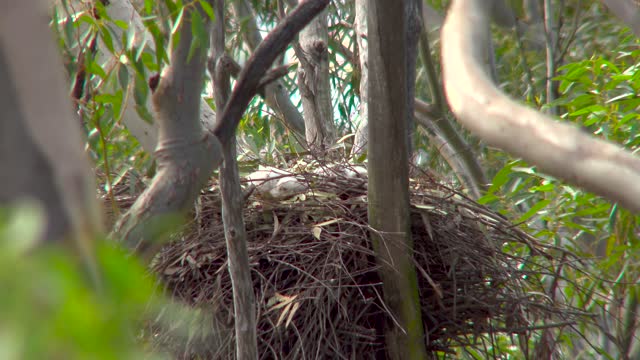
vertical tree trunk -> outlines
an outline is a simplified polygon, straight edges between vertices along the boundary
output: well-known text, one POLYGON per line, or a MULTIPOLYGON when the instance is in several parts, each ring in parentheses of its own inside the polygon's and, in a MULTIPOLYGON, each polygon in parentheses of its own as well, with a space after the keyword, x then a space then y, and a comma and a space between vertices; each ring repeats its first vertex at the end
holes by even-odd
POLYGON ((329 77, 327 11, 325 10, 300 32, 300 46, 296 48, 296 53, 301 65, 298 70, 298 84, 302 99, 307 143, 312 150, 324 151, 333 145, 336 139, 336 132, 331 102, 331 91, 329 77))
POLYGON ((409 53, 406 30, 410 29, 405 8, 411 0, 397 1, 391 6, 387 0, 370 1, 368 22, 369 36, 369 170, 369 222, 373 229, 371 235, 381 269, 385 302, 391 310, 398 325, 387 323, 386 334, 389 356, 393 359, 423 359, 427 357, 415 267, 413 263, 412 243, 409 219, 409 205, 407 117, 414 113, 409 107, 407 82, 415 80, 407 77, 414 73, 406 68, 414 62, 408 60, 409 53))
POLYGON ((351 156, 358 157, 366 151, 368 140, 368 122, 369 118, 368 109, 368 105, 369 97, 368 92, 369 74, 368 55, 369 57, 367 28, 368 0, 355 0, 355 23, 354 25, 357 43, 361 74, 360 85, 360 122, 356 132, 351 153, 351 156))
POLYGON ((46 228, 40 239, 48 241, 72 238, 96 284, 99 280, 92 247, 93 236, 100 230, 100 219, 95 193, 95 183, 90 171, 89 161, 82 149, 83 140, 77 118, 73 113, 64 78, 62 61, 50 36, 50 30, 47 25, 46 8, 38 2, 0 0, 0 62, 0 204, 4 205, 28 198, 38 200, 44 208, 46 217, 46 228))
POLYGON ((158 146, 155 154, 158 166, 158 170, 150 186, 140 195, 132 206, 116 225, 115 230, 124 241, 125 245, 132 249, 143 250, 149 245, 167 236, 166 231, 173 232, 182 219, 176 219, 172 222, 167 221, 173 217, 183 215, 192 207, 198 193, 210 177, 212 171, 220 165, 222 159, 220 142, 216 136, 202 126, 200 119, 202 101, 201 92, 203 88, 209 42, 208 34, 192 34, 191 23, 194 16, 199 16, 205 28, 209 30, 210 20, 199 5, 185 8, 184 14, 178 27, 179 43, 171 45, 170 66, 164 69, 157 87, 152 97, 156 118, 159 126, 158 146), (198 41, 198 45, 192 50, 192 41, 198 41))
MULTIPOLYGON (((227 247, 228 263, 233 292, 236 345, 236 359, 241 360, 254 360, 258 358, 257 348, 255 299, 247 249, 247 239, 243 215, 243 196, 240 184, 236 156, 236 140, 234 135, 229 141, 223 143, 222 150, 224 159, 220 171, 220 185, 222 196, 222 213, 227 247)), ((214 0, 216 17, 212 33, 212 56, 209 61, 209 69, 214 85, 215 100, 217 109, 223 109, 229 99, 230 85, 230 77, 221 61, 225 52, 225 23, 224 0, 214 0)))
POLYGON ((408 0, 404 2, 405 22, 404 29, 406 53, 405 52, 406 70, 406 106, 407 112, 405 115, 405 120, 407 124, 406 132, 407 150, 409 159, 411 160, 413 151, 413 139, 415 130, 414 111, 416 71, 416 67, 418 52, 418 47, 420 36, 422 32, 422 0, 408 0))

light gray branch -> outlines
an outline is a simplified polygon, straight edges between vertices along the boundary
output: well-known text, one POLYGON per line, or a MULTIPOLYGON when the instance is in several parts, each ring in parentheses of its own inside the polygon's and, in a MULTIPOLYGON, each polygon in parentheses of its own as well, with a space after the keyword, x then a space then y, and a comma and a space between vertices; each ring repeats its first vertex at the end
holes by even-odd
POLYGON ((592 137, 573 126, 559 122, 534 110, 519 104, 509 98, 493 85, 480 64, 489 35, 488 9, 486 0, 453 0, 442 33, 442 47, 444 83, 448 100, 452 110, 462 124, 490 145, 495 146, 538 166, 541 170, 621 204, 635 212, 640 212, 640 159, 615 144, 592 137))

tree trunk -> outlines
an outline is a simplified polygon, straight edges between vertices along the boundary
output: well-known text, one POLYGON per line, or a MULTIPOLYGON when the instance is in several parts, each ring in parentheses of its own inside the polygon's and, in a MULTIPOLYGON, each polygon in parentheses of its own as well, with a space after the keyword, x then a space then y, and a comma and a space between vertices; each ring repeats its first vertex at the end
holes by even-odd
MULTIPOLYGON (((220 186, 222 197, 222 213, 228 257, 228 265, 232 286, 234 305, 234 315, 236 342, 236 359, 241 360, 254 360, 258 358, 257 347, 255 300, 247 247, 247 239, 243 215, 244 198, 240 184, 236 154, 236 141, 234 136, 228 142, 224 143, 222 148, 224 161, 220 169, 220 186)), ((216 17, 212 32, 212 56, 209 61, 210 74, 213 80, 216 108, 223 109, 228 101, 230 89, 230 76, 220 60, 225 55, 225 23, 224 0, 214 0, 216 17)))
POLYGON ((134 204, 118 223, 115 230, 129 248, 145 251, 144 247, 167 236, 166 231, 176 231, 175 227, 181 220, 168 221, 171 217, 183 215, 192 206, 199 191, 208 180, 213 170, 219 166, 222 160, 221 145, 217 138, 203 127, 200 122, 201 92, 203 88, 208 46, 208 33, 195 40, 191 28, 191 22, 194 16, 199 16, 207 27, 209 23, 208 16, 198 7, 185 7, 185 15, 179 25, 179 43, 174 45, 170 56, 171 64, 164 71, 152 99, 159 127, 158 144, 156 155, 158 170, 151 184, 138 198, 134 204), (191 53, 192 41, 200 41, 191 53))
POLYGON ((360 82, 360 121, 356 132, 352 149, 351 155, 357 158, 362 154, 366 152, 368 141, 368 122, 369 118, 368 109, 369 96, 368 92, 369 74, 368 55, 369 57, 367 28, 368 0, 355 0, 355 21, 354 25, 358 51, 361 77, 360 82))
POLYGON ((331 100, 331 91, 329 79, 328 37, 327 20, 327 11, 325 10, 308 25, 300 34, 299 46, 295 46, 297 56, 301 65, 298 69, 298 85, 302 99, 307 143, 312 151, 325 151, 333 145, 336 139, 336 130, 333 115, 331 100))
POLYGON ((46 217, 46 227, 41 237, 44 242, 72 238, 76 247, 96 285, 100 284, 93 251, 92 239, 102 228, 95 193, 95 184, 86 155, 82 150, 83 140, 77 118, 73 113, 63 73, 64 66, 50 37, 50 31, 47 25, 46 8, 38 2, 0 0, 0 6, 3 10, 0 15, 0 149, 0 204, 4 205, 27 199, 34 199, 42 204, 46 217))
POLYGON ((407 117, 413 113, 409 107, 407 82, 415 80, 407 78, 413 71, 408 71, 407 66, 416 63, 406 59, 409 55, 406 32, 409 28, 406 6, 413 6, 407 2, 395 2, 393 7, 384 0, 371 1, 368 20, 369 36, 369 168, 368 200, 369 204, 369 222, 372 228, 371 234, 378 261, 383 282, 384 298, 397 323, 389 322, 386 327, 387 350, 391 359, 423 359, 427 357, 415 267, 413 263, 412 243, 409 219, 409 205, 407 117))

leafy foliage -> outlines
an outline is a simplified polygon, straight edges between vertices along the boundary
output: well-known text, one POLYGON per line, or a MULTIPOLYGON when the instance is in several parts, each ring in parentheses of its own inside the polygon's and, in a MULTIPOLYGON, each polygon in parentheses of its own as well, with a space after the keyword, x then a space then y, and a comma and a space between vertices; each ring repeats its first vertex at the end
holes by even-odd
MULTIPOLYGON (((497 150, 486 148, 469 137, 493 182, 480 201, 532 230, 538 239, 570 250, 586 258, 580 272, 565 267, 562 284, 554 284, 557 296, 588 313, 584 322, 549 332, 539 330, 528 344, 506 337, 479 339, 488 343, 485 353, 461 348, 457 357, 481 360, 489 356, 505 359, 523 359, 522 349, 538 347, 547 335, 560 344, 556 351, 564 357, 599 358, 611 353, 632 356, 630 345, 636 333, 640 294, 638 288, 640 243, 638 230, 640 218, 614 204, 539 172, 537 168, 497 150)), ((0 286, 11 296, 0 297, 0 358, 39 358, 43 356, 71 358, 137 358, 140 354, 132 344, 136 322, 151 291, 140 267, 108 245, 101 245, 100 263, 105 275, 104 293, 97 293, 83 276, 80 263, 60 248, 40 249, 26 258, 25 249, 34 235, 28 231, 37 228, 37 212, 19 209, 2 211, 0 218, 0 286)), ((638 41, 595 1, 569 2, 558 11, 558 33, 557 62, 561 65, 556 71, 557 99, 549 104, 545 99, 546 70, 543 47, 536 41, 541 33, 522 33, 494 28, 496 68, 502 90, 540 110, 557 107, 562 121, 571 122, 588 132, 636 151, 639 145, 640 74, 638 41)), ((91 9, 73 9, 66 1, 52 14, 52 22, 72 86, 86 73, 83 96, 75 101, 88 137, 87 149, 106 180, 107 193, 120 183, 139 184, 153 163, 121 122, 130 87, 138 114, 147 121, 153 122, 152 110, 146 107, 149 91, 146 80, 168 63, 169 44, 187 6, 202 5, 208 17, 215 17, 204 1, 141 1, 136 2, 151 38, 136 41, 132 24, 112 20, 98 1, 95 18, 91 9), (91 49, 95 38, 99 38, 117 61, 102 63, 91 49)), ((335 1, 330 8, 330 64, 333 109, 342 136, 353 132, 358 118, 360 72, 354 38, 352 1, 335 1)), ((260 98, 254 100, 239 128, 241 170, 249 171, 261 164, 284 164, 304 149, 260 98)), ((451 170, 423 136, 417 136, 416 149, 426 160, 421 164, 448 179, 455 179, 451 170)), ((247 19, 231 19, 228 52, 241 63, 249 56, 243 40, 247 19)), ((263 36, 279 19, 276 1, 252 1, 263 36)), ((301 110, 295 71, 283 79, 295 105, 301 110)), ((417 94, 427 99, 423 73, 418 68, 417 94)), ((192 30, 205 39, 201 19, 192 22, 192 30)), ((446 8, 448 1, 428 1, 438 11, 446 8)), ((282 63, 295 61, 292 50, 287 52, 282 63)), ((522 18, 522 8, 516 7, 516 13, 522 18)), ((437 46, 432 47, 434 57, 438 56, 437 46)))
POLYGON ((143 315, 153 307, 153 285, 144 268, 132 258, 105 241, 99 241, 98 262, 103 281, 97 289, 85 272, 79 258, 62 245, 33 248, 43 226, 43 215, 39 208, 27 203, 18 206, 11 210, 0 210, 0 286, 3 290, 0 303, 0 359, 131 359, 150 358, 136 342, 143 315))

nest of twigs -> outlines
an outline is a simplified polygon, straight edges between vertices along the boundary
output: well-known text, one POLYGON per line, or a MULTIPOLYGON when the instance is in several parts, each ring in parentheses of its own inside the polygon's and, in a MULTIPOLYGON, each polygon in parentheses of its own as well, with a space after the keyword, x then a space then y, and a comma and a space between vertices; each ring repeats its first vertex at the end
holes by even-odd
MULTIPOLYGON (((370 242, 367 220, 366 179, 348 177, 337 171, 334 176, 298 173, 309 183, 309 191, 286 201, 270 201, 249 195, 245 209, 245 219, 252 276, 257 304, 259 354, 262 359, 352 359, 385 358, 384 327, 395 324, 385 304, 375 255, 370 242)), ((503 217, 422 173, 411 180, 411 227, 423 317, 429 351, 453 352, 460 346, 476 346, 483 348, 499 333, 517 335, 521 344, 553 322, 565 324, 572 321, 573 312, 565 311, 548 290, 566 253, 542 244, 503 217)), ((189 333, 166 326, 156 326, 154 336, 156 344, 182 358, 234 359, 232 286, 227 268, 227 257, 218 190, 214 183, 214 188, 201 195, 201 210, 181 238, 163 249, 154 262, 153 267, 175 299, 197 308, 202 315, 195 325, 191 323, 189 333)))

